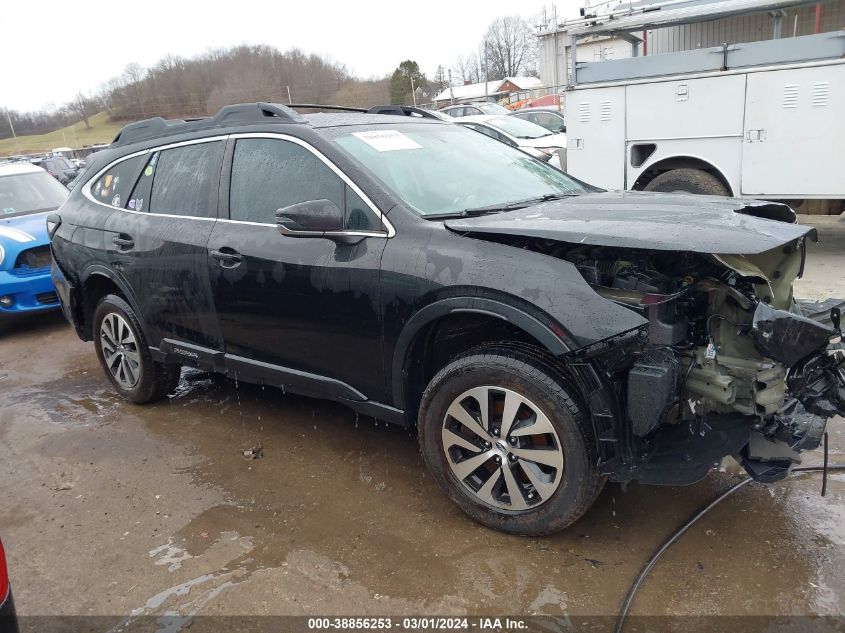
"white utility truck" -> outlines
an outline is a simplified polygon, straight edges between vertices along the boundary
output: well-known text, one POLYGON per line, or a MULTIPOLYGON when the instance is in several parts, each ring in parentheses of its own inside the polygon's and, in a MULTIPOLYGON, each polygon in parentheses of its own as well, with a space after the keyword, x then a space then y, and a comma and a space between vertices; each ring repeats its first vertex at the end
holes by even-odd
POLYGON ((609 189, 672 191, 789 200, 794 207, 805 203, 817 212, 842 212, 845 199, 845 31, 841 31, 616 60, 577 64, 566 98, 569 173, 585 181, 609 189))

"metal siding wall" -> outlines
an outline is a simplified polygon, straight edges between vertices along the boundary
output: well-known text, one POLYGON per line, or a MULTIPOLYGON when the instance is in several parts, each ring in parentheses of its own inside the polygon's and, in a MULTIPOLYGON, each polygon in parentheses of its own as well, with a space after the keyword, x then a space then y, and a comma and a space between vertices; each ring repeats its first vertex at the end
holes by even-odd
MULTIPOLYGON (((648 54, 653 55, 721 45, 726 42, 731 43, 753 42, 772 39, 774 28, 774 18, 765 13, 739 16, 700 23, 649 30, 648 54)), ((566 86, 567 78, 571 73, 571 57, 569 53, 569 38, 566 32, 540 36, 539 70, 541 78, 547 86, 566 86), (558 37, 558 77, 554 76, 554 36, 558 37)), ((815 4, 788 9, 782 23, 782 37, 813 34, 815 22, 815 4), (797 30, 795 19, 797 14, 797 30)), ((826 0, 821 3, 822 9, 821 32, 832 32, 845 28, 845 0, 826 0)))
POLYGON ((561 32, 556 34, 546 34, 539 37, 539 55, 538 68, 541 79, 546 87, 565 86, 568 74, 568 67, 569 63, 567 51, 568 43, 567 33, 561 32), (555 46, 554 39, 556 35, 558 39, 558 59, 557 64, 558 76, 555 78, 555 46))
MULTIPOLYGON (((772 39, 774 31, 774 18, 766 13, 730 17, 712 21, 657 29, 649 31, 649 55, 667 53, 722 45, 726 42, 731 43, 753 42, 772 39)), ((782 37, 808 35, 814 33, 815 17, 815 5, 808 5, 785 10, 785 15, 782 22, 782 37), (795 20, 797 15, 797 29, 795 20)), ((821 3, 822 9, 821 32, 831 32, 845 28, 845 0, 828 0, 821 3)))

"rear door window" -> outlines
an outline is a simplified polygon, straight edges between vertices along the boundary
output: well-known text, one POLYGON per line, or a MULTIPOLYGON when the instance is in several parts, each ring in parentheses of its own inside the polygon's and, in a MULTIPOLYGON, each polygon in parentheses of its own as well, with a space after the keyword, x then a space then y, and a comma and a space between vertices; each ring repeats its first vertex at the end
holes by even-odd
POLYGON ((141 168, 147 156, 143 154, 117 163, 104 172, 91 186, 90 193, 95 200, 112 206, 123 207, 129 198, 129 194, 141 168))
POLYGON ((214 217, 216 213, 217 188, 223 151, 223 141, 212 141, 152 152, 126 207, 136 211, 146 211, 155 214, 183 215, 193 217, 214 217))
POLYGON ((344 214, 344 225, 348 230, 380 231, 380 221, 370 207, 327 165, 309 150, 295 143, 279 139, 238 139, 234 149, 230 190, 230 219, 240 221, 276 224, 276 210, 301 202, 323 199, 333 202, 344 214))

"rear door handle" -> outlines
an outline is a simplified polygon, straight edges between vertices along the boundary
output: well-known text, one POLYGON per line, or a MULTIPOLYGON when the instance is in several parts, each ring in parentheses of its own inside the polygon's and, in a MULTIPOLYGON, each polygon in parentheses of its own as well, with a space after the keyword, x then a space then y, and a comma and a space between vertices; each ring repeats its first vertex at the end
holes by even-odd
POLYGON ((211 250, 209 254, 213 258, 219 262, 221 266, 229 268, 238 266, 242 261, 242 255, 238 252, 228 247, 223 247, 219 250, 211 250))
POLYGON ((134 245, 134 240, 131 236, 122 233, 113 237, 113 242, 119 247, 123 250, 131 249, 134 245))

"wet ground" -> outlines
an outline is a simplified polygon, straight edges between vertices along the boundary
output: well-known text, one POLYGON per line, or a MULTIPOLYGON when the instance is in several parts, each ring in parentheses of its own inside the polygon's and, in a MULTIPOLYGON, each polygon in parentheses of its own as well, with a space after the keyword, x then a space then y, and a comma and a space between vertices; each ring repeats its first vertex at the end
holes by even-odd
MULTIPOLYGON (((81 343, 59 316, 31 319, 0 335, 0 536, 6 546, 18 610, 23 615, 52 614, 141 616, 163 614, 498 614, 613 615, 642 563, 680 523, 739 477, 736 471, 718 472, 688 489, 607 485, 593 509, 571 529, 550 538, 518 538, 494 532, 472 523, 442 495, 425 470, 413 436, 335 405, 232 382, 185 369, 178 394, 155 405, 135 406, 117 399, 100 370, 91 344, 81 343), (260 447, 261 458, 245 459, 244 452, 260 447)), ((820 478, 802 476, 770 487, 754 484, 740 491, 696 525, 659 564, 635 601, 633 614, 802 615, 845 614, 845 473, 832 475, 827 498, 819 498, 820 478)), ((821 219, 822 243, 814 248, 798 292, 801 297, 845 296, 845 223, 821 219)), ((831 423, 831 462, 845 462, 845 426, 840 418, 831 423)), ((820 463, 819 454, 807 454, 804 463, 820 463)))

